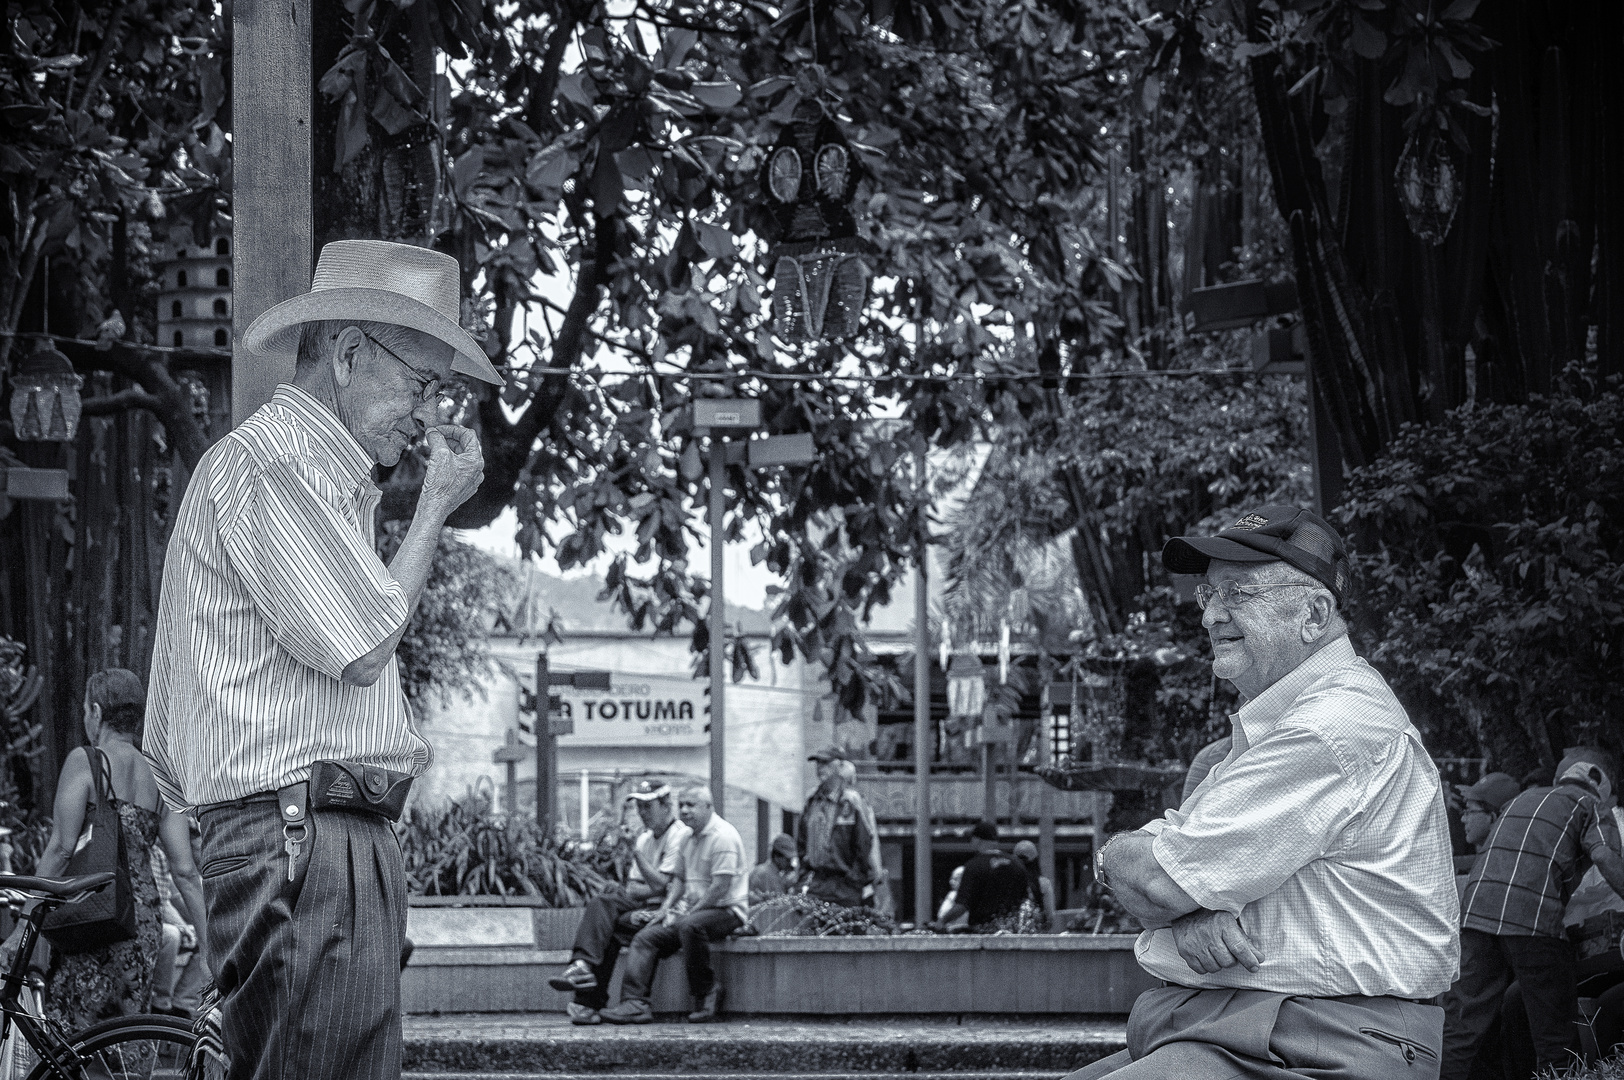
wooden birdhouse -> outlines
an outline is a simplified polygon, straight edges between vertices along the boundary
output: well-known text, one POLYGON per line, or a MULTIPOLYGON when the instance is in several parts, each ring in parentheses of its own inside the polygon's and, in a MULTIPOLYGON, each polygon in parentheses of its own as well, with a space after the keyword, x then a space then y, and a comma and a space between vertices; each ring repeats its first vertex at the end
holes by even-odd
POLYGON ((160 257, 161 287, 159 296, 157 344, 170 347, 203 348, 229 348, 231 344, 232 306, 232 237, 228 234, 197 238, 187 226, 178 226, 171 231, 160 257))

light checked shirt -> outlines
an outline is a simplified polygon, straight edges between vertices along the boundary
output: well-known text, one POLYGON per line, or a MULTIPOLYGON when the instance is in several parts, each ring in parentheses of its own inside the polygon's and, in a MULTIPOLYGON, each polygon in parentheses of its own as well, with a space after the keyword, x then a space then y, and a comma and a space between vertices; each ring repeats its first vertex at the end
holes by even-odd
POLYGON ((156 629, 143 746, 165 800, 176 810, 247 796, 307 779, 312 760, 342 758, 418 775, 428 767, 432 749, 412 729, 394 657, 371 687, 342 683, 343 669, 390 637, 407 617, 407 598, 373 547, 373 517, 381 494, 371 480, 372 460, 332 413, 304 391, 284 383, 264 405, 205 454, 184 496, 166 557, 156 629))
POLYGON ((682 874, 684 883, 683 900, 691 913, 711 886, 713 877, 718 874, 732 874, 728 892, 718 907, 724 907, 736 914, 742 923, 746 919, 748 900, 748 883, 742 839, 734 826, 714 813, 705 827, 685 838, 681 848, 682 874))
MULTIPOLYGON (((691 829, 679 820, 672 820, 663 833, 657 835, 649 828, 639 833, 634 843, 637 852, 667 878, 678 872, 680 865, 681 844, 691 835, 691 829)), ((635 858, 628 873, 628 881, 648 885, 635 858)), ((663 894, 663 888, 647 899, 648 906, 657 906, 663 894)))
POLYGON ((1181 806, 1145 827, 1155 835, 1151 852, 1168 875, 1205 909, 1230 911, 1262 946, 1266 958, 1256 974, 1237 964, 1210 975, 1198 974, 1180 958, 1170 927, 1145 931, 1136 942, 1136 957, 1147 972, 1166 981, 1194 988, 1245 988, 1308 996, 1379 995, 1426 999, 1447 990, 1459 973, 1458 906, 1443 791, 1436 767, 1385 681, 1341 638, 1321 650, 1234 714, 1232 750, 1181 806))

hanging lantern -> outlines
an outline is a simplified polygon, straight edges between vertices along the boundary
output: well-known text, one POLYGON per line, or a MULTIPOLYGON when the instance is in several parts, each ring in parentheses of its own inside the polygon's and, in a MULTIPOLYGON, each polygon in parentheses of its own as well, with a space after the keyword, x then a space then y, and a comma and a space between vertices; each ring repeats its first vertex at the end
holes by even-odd
POLYGON ((838 124, 815 102, 802 102, 767 156, 760 178, 768 206, 779 226, 779 242, 775 247, 773 312, 774 332, 788 342, 846 338, 857 333, 872 271, 864 257, 871 247, 858 235, 849 205, 857 184, 856 159, 838 124))
POLYGON ((1445 241, 1460 204, 1462 193, 1460 170, 1452 159, 1446 138, 1434 131, 1426 134, 1423 142, 1421 131, 1411 135, 1397 162, 1393 179, 1411 233, 1428 245, 1439 246, 1445 241))
POLYGON ((84 378, 75 373, 68 358, 47 343, 40 346, 22 361, 17 374, 11 378, 12 393, 10 412, 16 438, 22 441, 49 441, 68 442, 74 439, 81 415, 81 389, 84 378))
POLYGON ((953 717, 969 719, 979 723, 983 715, 987 701, 987 686, 986 673, 982 661, 974 654, 960 653, 953 657, 947 674, 949 714, 953 717))

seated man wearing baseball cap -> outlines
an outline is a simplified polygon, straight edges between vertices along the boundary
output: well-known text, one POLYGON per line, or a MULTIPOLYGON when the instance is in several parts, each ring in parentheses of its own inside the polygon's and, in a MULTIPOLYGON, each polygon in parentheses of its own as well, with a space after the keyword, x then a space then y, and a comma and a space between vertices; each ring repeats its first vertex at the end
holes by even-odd
POLYGON ((1459 963, 1458 912, 1444 794, 1437 770, 1385 680, 1352 650, 1343 615, 1351 574, 1341 539, 1322 518, 1294 506, 1270 504, 1212 536, 1174 538, 1163 549, 1163 564, 1174 574, 1205 574, 1195 593, 1213 650, 1214 675, 1230 680, 1246 701, 1234 715, 1232 749, 1180 806, 1135 832, 1112 836, 1096 855, 1096 875, 1146 928, 1135 948, 1140 965, 1164 983, 1137 998, 1127 1026, 1128 1048, 1072 1076, 1285 1078, 1305 1073, 1374 1080, 1437 1075, 1443 1011, 1428 1002, 1452 983, 1459 963))
POLYGON ((681 845, 692 831, 676 817, 670 785, 642 781, 627 799, 634 804, 644 826, 633 844, 633 860, 624 886, 613 885, 588 902, 573 945, 571 963, 548 983, 555 989, 575 995, 566 1009, 573 1025, 593 1025, 601 1022, 601 1012, 608 1004, 608 986, 620 952, 642 928, 651 924, 680 862, 681 845))

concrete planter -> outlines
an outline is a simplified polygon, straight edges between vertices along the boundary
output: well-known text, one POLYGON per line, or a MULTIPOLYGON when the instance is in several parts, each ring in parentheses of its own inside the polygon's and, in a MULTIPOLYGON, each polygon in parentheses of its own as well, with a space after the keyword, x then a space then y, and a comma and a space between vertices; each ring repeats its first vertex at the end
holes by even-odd
MULTIPOLYGON (((727 992, 729 1013, 770 1015, 975 1014, 997 1015, 1126 1014, 1138 994, 1155 983, 1133 960, 1133 936, 1007 935, 868 938, 747 938, 730 940, 713 947, 714 963, 727 992)), ((569 960, 568 948, 542 948, 532 944, 418 946, 402 981, 403 1007, 410 1013, 459 1012, 560 1011, 569 998, 547 987, 545 980, 569 960)), ((678 957, 662 962, 652 1002, 657 1012, 685 1012, 691 1007, 678 957)), ((611 1000, 618 999, 618 973, 611 987, 611 1000)))
POLYGON ((527 947, 545 950, 570 949, 585 908, 554 908, 533 897, 473 896, 412 896, 409 901, 407 934, 417 948, 527 947))

